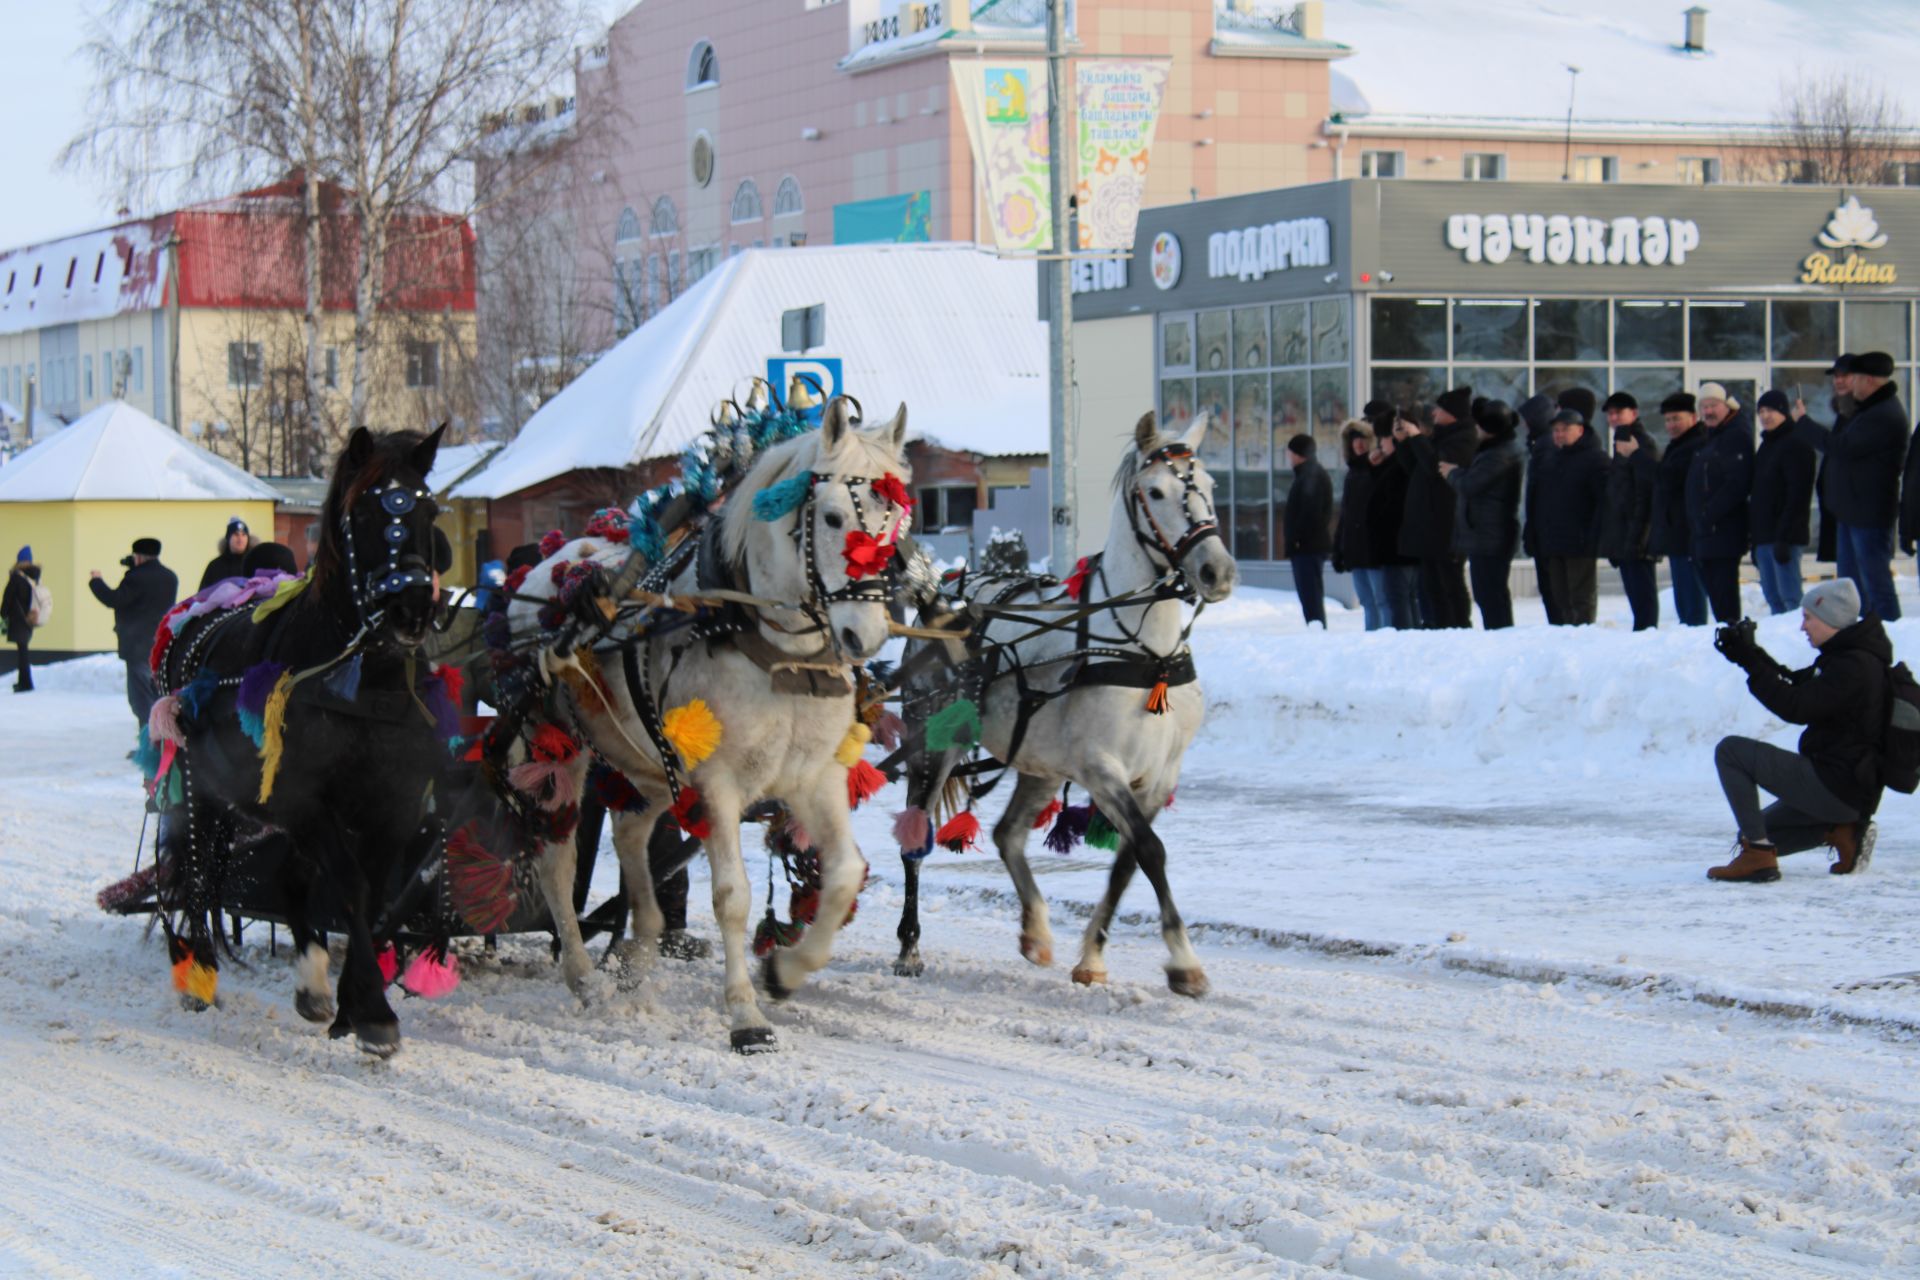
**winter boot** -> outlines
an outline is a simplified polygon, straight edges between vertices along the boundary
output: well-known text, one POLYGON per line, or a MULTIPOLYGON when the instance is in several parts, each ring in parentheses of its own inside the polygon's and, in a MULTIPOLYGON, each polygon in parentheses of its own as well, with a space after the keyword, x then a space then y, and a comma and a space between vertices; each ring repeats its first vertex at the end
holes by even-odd
POLYGON ((1777 881, 1781 878, 1778 864, 1776 847, 1771 844, 1755 844, 1742 837, 1738 843, 1738 853, 1729 863, 1711 868, 1706 872, 1709 879, 1725 882, 1750 883, 1765 883, 1777 881))
POLYGON ((1836 875, 1848 875, 1865 870, 1869 864, 1877 837, 1877 827, 1870 821, 1862 823, 1837 825, 1827 832, 1827 841, 1837 855, 1836 860, 1829 868, 1830 873, 1836 875))

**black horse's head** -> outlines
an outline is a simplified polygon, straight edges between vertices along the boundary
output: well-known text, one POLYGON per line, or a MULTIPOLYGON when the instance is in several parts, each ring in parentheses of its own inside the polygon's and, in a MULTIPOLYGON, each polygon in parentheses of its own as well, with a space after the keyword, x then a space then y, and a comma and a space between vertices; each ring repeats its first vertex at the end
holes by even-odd
POLYGON ((321 535, 312 570, 314 585, 334 607, 352 609, 356 627, 368 630, 370 640, 414 650, 427 638, 438 605, 438 575, 450 566, 450 547, 434 523, 438 508, 426 483, 445 429, 444 424, 430 435, 405 430, 376 434, 363 428, 355 429, 335 465, 321 519, 321 535))

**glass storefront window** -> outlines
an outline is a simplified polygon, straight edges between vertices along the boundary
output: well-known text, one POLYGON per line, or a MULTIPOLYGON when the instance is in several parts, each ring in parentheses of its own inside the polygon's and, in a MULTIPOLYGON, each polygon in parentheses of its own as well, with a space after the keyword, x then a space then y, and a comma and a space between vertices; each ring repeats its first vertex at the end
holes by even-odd
POLYGON ((1684 355, 1683 330, 1684 308, 1680 300, 1662 299, 1620 300, 1614 304, 1614 359, 1625 361, 1680 361, 1684 355))
POLYGON ((1372 303, 1372 331, 1373 355, 1376 360, 1445 360, 1447 353, 1447 305, 1445 299, 1419 299, 1375 298, 1372 303))
POLYGON ((1525 360, 1527 356, 1527 311, 1524 302, 1464 299, 1455 301, 1452 308, 1453 354, 1456 360, 1525 360))
POLYGON ((1845 308, 1845 350, 1858 354, 1874 351, 1885 351, 1897 361, 1905 361, 1911 356, 1910 308, 1907 302, 1873 302, 1847 301, 1845 308))
POLYGON ((1305 369, 1273 373, 1271 380, 1270 416, 1272 441, 1271 456, 1276 458, 1276 472, 1285 471, 1285 463, 1281 456, 1287 442, 1293 435, 1312 431, 1309 398, 1309 375, 1305 369))
POLYGON ((1312 307, 1313 340, 1312 347, 1312 359, 1315 364, 1346 362, 1349 355, 1346 302, 1341 299, 1314 300, 1312 307))
POLYGON ((1522 366, 1472 366, 1453 368, 1451 377, 1452 385, 1469 385, 1476 396, 1505 401, 1512 408, 1516 409, 1528 396, 1528 370, 1522 366))
POLYGON ((1268 377, 1265 373, 1234 378, 1234 532, 1233 550, 1237 558, 1268 559, 1268 535, 1272 524, 1269 495, 1269 472, 1272 446, 1268 416, 1268 377))
POLYGON ((1181 431, 1194 415, 1194 384, 1191 378, 1163 379, 1161 386, 1161 423, 1163 431, 1174 432, 1181 431))
POLYGON ((1202 377, 1197 380, 1195 412, 1209 415, 1208 427, 1199 451, 1200 459, 1215 476, 1220 498, 1230 500, 1231 438, 1231 418, 1229 398, 1229 380, 1225 377, 1202 377))
POLYGON ((1424 367, 1376 367, 1372 371, 1372 383, 1369 398, 1386 402, 1403 412, 1411 412, 1418 405, 1429 403, 1445 388, 1446 369, 1440 366, 1424 367))
POLYGON ((1771 303, 1771 358, 1777 360, 1831 360, 1839 351, 1839 303, 1830 301, 1780 300, 1771 303))
POLYGON ((1307 303, 1277 304, 1271 308, 1273 363, 1277 365, 1303 365, 1308 363, 1308 312, 1307 303))
POLYGON ((1230 366, 1229 312, 1224 311, 1200 312, 1197 318, 1198 342, 1197 369, 1202 372, 1226 371, 1230 366))
POLYGON ((1317 456, 1330 471, 1338 468, 1338 437, 1340 429, 1350 417, 1348 398, 1348 370, 1344 368, 1315 369, 1312 373, 1313 417, 1314 425, 1311 433, 1315 439, 1317 456))
POLYGON ((1234 350, 1234 369, 1265 368, 1268 364, 1267 315, 1265 307, 1239 308, 1232 313, 1232 330, 1234 350))
POLYGON ((1640 418, 1648 432, 1664 452, 1668 439, 1660 409, 1661 402, 1668 396, 1682 390, 1682 372, 1679 366, 1619 367, 1615 369, 1610 391, 1623 391, 1633 396, 1638 403, 1640 418))
POLYGON ((1608 370, 1604 366, 1590 367, 1540 366, 1535 369, 1534 387, 1536 393, 1555 398, 1562 392, 1577 387, 1584 387, 1594 394, 1596 406, 1607 396, 1608 370))
POLYGON ((1769 386, 1786 394, 1791 402, 1797 399, 1804 400, 1807 417, 1821 424, 1831 426, 1834 419, 1831 381, 1826 372, 1828 364, 1803 366, 1775 367, 1770 370, 1769 386))
POLYGON ((1164 320, 1162 328, 1162 366, 1166 369, 1189 369, 1193 367, 1193 344, 1192 321, 1187 317, 1164 320))
POLYGON ((1596 360, 1603 361, 1608 358, 1607 322, 1608 307, 1604 300, 1556 299, 1538 299, 1533 304, 1534 340, 1534 359, 1542 361, 1568 362, 1596 360))
POLYGON ((1689 361, 1743 361, 1764 359, 1764 312, 1762 303, 1731 300, 1695 300, 1688 305, 1689 361))

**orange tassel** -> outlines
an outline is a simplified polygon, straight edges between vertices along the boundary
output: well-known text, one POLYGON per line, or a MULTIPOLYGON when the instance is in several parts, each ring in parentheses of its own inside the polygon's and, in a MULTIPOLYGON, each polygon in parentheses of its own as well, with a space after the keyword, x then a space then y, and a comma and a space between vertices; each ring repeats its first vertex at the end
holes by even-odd
POLYGON ((848 773, 847 780, 850 809, 854 809, 885 786, 888 779, 881 771, 864 759, 859 759, 848 773))
POLYGON ((1146 703, 1146 709, 1149 713, 1157 715, 1163 714, 1167 711, 1168 697, 1168 684, 1163 678, 1153 686, 1146 703))

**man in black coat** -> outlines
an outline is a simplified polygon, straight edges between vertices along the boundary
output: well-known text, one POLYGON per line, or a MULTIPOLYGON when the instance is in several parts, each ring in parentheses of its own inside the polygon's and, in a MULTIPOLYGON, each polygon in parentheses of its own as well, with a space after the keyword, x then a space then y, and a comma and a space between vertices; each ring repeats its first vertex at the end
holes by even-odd
POLYGON ((1749 508, 1749 538, 1762 589, 1772 614, 1779 615, 1800 607, 1803 591, 1801 559, 1811 539, 1811 506, 1817 462, 1814 450, 1797 423, 1790 420, 1790 404, 1785 393, 1776 389, 1760 396, 1757 411, 1763 435, 1754 457, 1752 489, 1749 508))
POLYGON ((1542 590, 1557 625, 1590 625, 1597 616, 1597 551, 1601 510, 1606 490, 1608 459, 1598 440, 1577 409, 1565 408, 1556 413, 1553 426, 1554 452, 1543 461, 1538 476, 1536 547, 1547 568, 1542 590))
POLYGON ((1739 585, 1739 565, 1748 553, 1748 511, 1752 482, 1753 422, 1718 382, 1702 383, 1698 393, 1705 442, 1689 467, 1686 485, 1686 503, 1692 554, 1716 621, 1724 624, 1738 621, 1742 615, 1739 585))
POLYGON ((1294 583, 1307 625, 1317 622, 1326 630, 1323 563, 1332 548, 1333 497, 1330 477, 1316 458, 1313 438, 1301 432, 1288 441, 1287 456, 1294 474, 1284 508, 1283 530, 1284 550, 1292 569, 1294 583))
POLYGON ((1489 400, 1475 405, 1476 454, 1465 468, 1443 461, 1439 469, 1457 493, 1455 549, 1467 556, 1473 598, 1479 606, 1485 630, 1502 629, 1514 625, 1509 577, 1519 538, 1518 510, 1525 467, 1525 454, 1517 439, 1519 418, 1503 400, 1489 400))
POLYGON ((1659 609, 1655 567, 1657 558, 1651 548, 1655 488, 1660 460, 1659 449, 1640 421, 1636 398, 1625 392, 1614 392, 1603 405, 1612 435, 1614 455, 1609 464, 1606 493, 1602 509, 1599 554, 1617 569, 1632 611, 1635 631, 1658 627, 1659 609))
POLYGON ((128 703, 140 726, 146 726, 151 709, 158 696, 149 665, 156 632, 164 616, 177 603, 178 586, 177 575, 160 563, 161 543, 151 537, 134 540, 131 555, 122 561, 128 570, 116 587, 108 588, 100 571, 91 571, 89 587, 95 598, 114 611, 118 655, 125 665, 128 703))
POLYGON ((1538 394, 1521 403, 1517 411, 1525 427, 1526 474, 1524 494, 1524 517, 1522 535, 1522 551, 1534 562, 1536 579, 1550 626, 1559 624, 1554 603, 1548 592, 1546 563, 1537 548, 1536 496, 1538 492, 1538 476, 1543 463, 1554 450, 1550 426, 1557 407, 1552 398, 1544 394, 1538 394))
POLYGON ((1410 478, 1399 550, 1419 561, 1419 593, 1424 626, 1432 630, 1471 627, 1471 604, 1465 580, 1463 556, 1453 547, 1456 497, 1438 468, 1441 461, 1464 467, 1471 461, 1478 444, 1471 416, 1472 388, 1461 386, 1438 396, 1430 418, 1430 431, 1403 417, 1392 431, 1399 444, 1398 455, 1410 478))
POLYGON ((1708 870, 1711 880, 1765 884, 1779 879, 1778 856, 1826 845, 1838 854, 1829 872, 1848 875, 1868 863, 1875 839, 1871 820, 1882 794, 1879 765, 1880 738, 1887 719, 1892 648, 1878 618, 1861 614, 1858 592, 1849 578, 1818 583, 1804 595, 1802 630, 1818 654, 1812 666, 1791 671, 1771 658, 1756 642, 1751 621, 1721 628, 1714 642, 1724 656, 1747 672, 1749 690, 1767 710, 1785 722, 1807 726, 1794 753, 1746 737, 1728 736, 1716 747, 1715 764, 1739 828, 1739 852, 1731 862, 1708 870), (1763 789, 1777 800, 1762 811, 1757 795, 1763 789))
POLYGON ((208 564, 203 572, 199 589, 203 590, 220 581, 244 575, 244 559, 252 544, 250 529, 240 517, 234 516, 229 521, 219 544, 219 552, 208 564))
POLYGON ((1666 397, 1660 406, 1670 442, 1656 472, 1650 543, 1651 553, 1668 558, 1676 615, 1685 626, 1704 626, 1708 617, 1708 602, 1703 584, 1691 554, 1691 534, 1686 505, 1686 484, 1692 461, 1706 442, 1706 433, 1699 427, 1694 396, 1683 392, 1666 397))
POLYGON ((1901 612, 1891 573, 1891 561, 1901 509, 1900 486, 1908 439, 1908 420, 1893 381, 1894 361, 1886 352, 1871 352, 1856 356, 1852 363, 1851 389, 1857 405, 1854 415, 1835 427, 1828 448, 1827 487, 1822 499, 1836 517, 1836 560, 1840 575, 1853 579, 1869 609, 1886 622, 1899 620, 1901 612))

